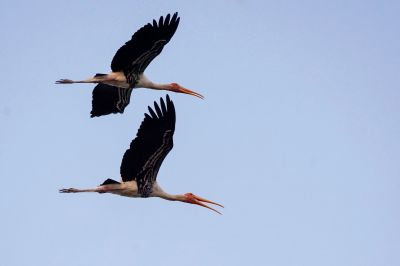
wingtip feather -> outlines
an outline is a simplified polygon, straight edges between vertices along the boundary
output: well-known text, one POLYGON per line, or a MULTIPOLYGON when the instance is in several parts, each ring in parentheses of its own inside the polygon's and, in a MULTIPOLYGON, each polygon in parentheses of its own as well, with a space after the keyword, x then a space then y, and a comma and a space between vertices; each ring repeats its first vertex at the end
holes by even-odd
POLYGON ((159 119, 163 117, 163 113, 162 113, 158 104, 159 103, 154 102, 154 107, 159 119))
POLYGON ((157 117, 155 113, 151 107, 149 106, 148 105, 148 110, 152 119, 158 118, 157 117))
POLYGON ((161 109, 164 116, 167 112, 166 106, 164 101, 162 97, 160 97, 161 109))
POLYGON ((165 23, 167 26, 170 22, 170 14, 167 14, 167 15, 164 22, 165 22, 165 23))

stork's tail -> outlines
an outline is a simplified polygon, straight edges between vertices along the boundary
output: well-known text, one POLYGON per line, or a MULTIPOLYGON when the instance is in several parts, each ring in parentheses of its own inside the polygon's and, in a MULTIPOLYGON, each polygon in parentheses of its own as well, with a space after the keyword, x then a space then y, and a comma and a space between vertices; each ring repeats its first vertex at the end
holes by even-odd
POLYGON ((100 186, 102 186, 112 184, 121 184, 121 183, 112 179, 108 179, 104 181, 100 186))

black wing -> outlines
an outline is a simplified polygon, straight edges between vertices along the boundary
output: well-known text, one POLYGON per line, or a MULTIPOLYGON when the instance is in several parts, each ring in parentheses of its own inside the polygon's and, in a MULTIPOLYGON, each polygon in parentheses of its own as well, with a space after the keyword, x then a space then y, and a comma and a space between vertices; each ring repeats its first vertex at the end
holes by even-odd
POLYGON ((154 58, 161 53, 164 45, 168 43, 174 34, 178 26, 180 19, 176 13, 171 17, 169 13, 165 18, 165 21, 162 15, 157 23, 155 19, 152 24, 149 23, 138 30, 129 41, 124 44, 116 53, 112 61, 111 66, 112 71, 123 71, 129 80, 129 76, 134 76, 144 72, 145 69, 154 58))
POLYGON ((125 108, 130 102, 131 93, 133 89, 131 88, 128 89, 126 88, 117 87, 105 84, 99 83, 94 89, 92 95, 92 106, 91 117, 95 117, 99 116, 106 115, 113 113, 123 113, 125 108))
POLYGON ((125 153, 122 160, 120 171, 123 182, 134 180, 137 182, 140 194, 144 197, 148 196, 151 192, 152 186, 156 179, 160 167, 165 157, 173 147, 173 136, 175 128, 175 124, 176 118, 174 105, 167 94, 166 101, 166 105, 162 97, 159 105, 154 101, 154 110, 148 106, 149 114, 145 114, 145 117, 138 131, 136 138, 131 142, 130 147, 125 153))

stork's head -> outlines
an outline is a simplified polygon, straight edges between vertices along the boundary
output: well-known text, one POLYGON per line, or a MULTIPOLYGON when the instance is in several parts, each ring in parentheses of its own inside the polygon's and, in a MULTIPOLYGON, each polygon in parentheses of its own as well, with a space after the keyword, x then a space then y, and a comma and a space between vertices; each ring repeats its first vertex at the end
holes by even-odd
POLYGON ((207 208, 216 212, 220 214, 223 214, 213 208, 203 203, 207 203, 217 205, 223 208, 225 207, 222 205, 209 200, 205 199, 193 194, 194 193, 187 193, 183 195, 184 197, 183 201, 187 203, 194 204, 207 208))
POLYGON ((205 99, 203 98, 205 97, 200 94, 183 87, 176 83, 172 83, 168 84, 168 90, 171 91, 179 93, 183 93, 198 97, 198 98, 205 99))

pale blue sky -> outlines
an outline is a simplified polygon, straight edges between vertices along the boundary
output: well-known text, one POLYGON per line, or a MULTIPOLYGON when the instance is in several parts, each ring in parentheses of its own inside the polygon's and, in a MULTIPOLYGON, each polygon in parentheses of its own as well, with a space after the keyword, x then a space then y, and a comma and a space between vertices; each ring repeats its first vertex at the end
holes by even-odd
POLYGON ((3 0, 0 12, 1 55, 0 140, 0 234, 1 264, 9 266, 54 265, 141 265, 185 265, 364 266, 400 266, 399 194, 400 186, 400 74, 400 1, 63 1, 33 1, 3 0), (166 191, 173 193, 191 192, 226 205, 223 217, 197 206, 154 199, 132 199, 109 195, 88 194, 74 195, 59 194, 58 189, 64 187, 93 187, 107 178, 118 179, 121 158, 137 130, 148 105, 166 94, 162 92, 139 90, 133 92, 131 102, 124 114, 90 119, 92 85, 61 86, 53 83, 60 78, 86 78, 95 73, 107 72, 114 53, 140 27, 154 18, 177 10, 181 17, 181 23, 174 37, 145 73, 156 82, 177 82, 206 96, 204 101, 190 96, 171 94, 177 110, 175 146, 162 166, 157 179, 166 191))

